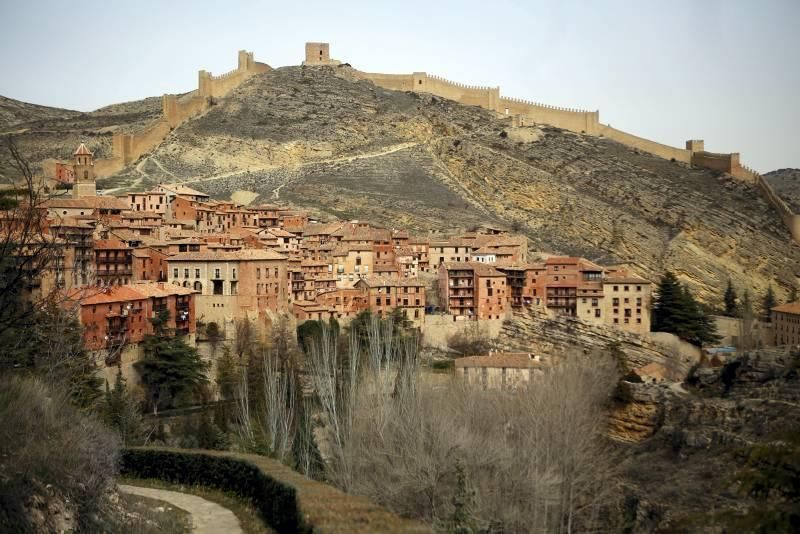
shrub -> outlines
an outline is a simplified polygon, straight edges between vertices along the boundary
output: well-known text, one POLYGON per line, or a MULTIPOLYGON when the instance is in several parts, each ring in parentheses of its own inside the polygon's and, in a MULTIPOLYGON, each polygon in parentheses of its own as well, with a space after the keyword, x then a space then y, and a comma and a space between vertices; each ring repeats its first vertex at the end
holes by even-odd
POLYGON ((280 532, 301 530, 302 519, 299 513, 295 489, 268 476, 251 463, 230 457, 162 450, 125 449, 122 454, 121 472, 125 474, 141 478, 155 478, 181 484, 206 486, 234 493, 252 502, 267 523, 280 532))
POLYGON ((62 506, 74 516, 74 524, 69 527, 82 531, 97 531, 106 509, 106 496, 113 486, 118 454, 118 444, 112 433, 91 417, 84 415, 69 402, 65 392, 51 390, 40 380, 6 376, 0 378, 0 488, 0 531, 11 532, 53 531, 65 527, 63 517, 57 525, 51 510, 62 506), (38 513, 31 513, 34 507, 38 508, 38 513))

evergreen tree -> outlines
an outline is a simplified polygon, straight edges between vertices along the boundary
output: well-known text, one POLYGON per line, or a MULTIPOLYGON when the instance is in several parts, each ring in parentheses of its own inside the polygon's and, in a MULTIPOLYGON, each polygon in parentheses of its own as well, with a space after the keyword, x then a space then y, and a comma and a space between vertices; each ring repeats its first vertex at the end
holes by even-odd
POLYGON ((792 285, 790 288, 789 292, 788 301, 789 303, 796 302, 798 299, 798 290, 796 286, 792 285))
POLYGON ((196 349, 187 345, 183 338, 172 336, 166 326, 169 319, 168 311, 163 311, 151 320, 155 328, 155 334, 146 336, 142 343, 144 358, 134 364, 146 389, 150 403, 155 411, 161 406, 173 406, 180 397, 191 392, 194 387, 209 382, 205 375, 208 365, 202 361, 196 349))
POLYGON ((109 389, 107 382, 106 384, 105 401, 102 413, 102 417, 106 424, 117 431, 123 445, 137 444, 141 436, 142 421, 141 414, 135 400, 130 397, 126 387, 126 381, 122 375, 119 366, 113 389, 109 389))
POLYGON ((735 290, 733 287, 730 278, 724 295, 725 315, 732 317, 738 316, 737 295, 735 290))
POLYGON ((688 288, 679 283, 673 272, 666 272, 659 283, 658 294, 653 303, 653 330, 672 333, 693 344, 700 346, 716 342, 719 338, 716 333, 716 326, 714 322, 703 310, 693 296, 688 288))
POLYGON ((771 322, 771 309, 777 305, 776 298, 771 284, 764 296, 762 303, 762 307, 763 319, 767 322, 771 322))
POLYGON ((216 383, 219 389, 219 393, 223 399, 230 400, 235 398, 237 385, 239 380, 239 372, 230 349, 227 345, 223 347, 222 355, 217 361, 216 383))

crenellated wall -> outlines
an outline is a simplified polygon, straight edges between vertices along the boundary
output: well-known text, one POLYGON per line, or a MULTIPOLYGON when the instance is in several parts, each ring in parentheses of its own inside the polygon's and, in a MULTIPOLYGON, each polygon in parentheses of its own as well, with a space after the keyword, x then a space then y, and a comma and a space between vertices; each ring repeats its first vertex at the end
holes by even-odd
POLYGON ((255 61, 253 53, 242 50, 238 51, 238 64, 236 69, 219 76, 213 76, 209 71, 201 70, 198 75, 198 89, 182 97, 165 94, 162 98, 162 116, 139 131, 132 133, 114 133, 112 140, 112 158, 95 160, 95 174, 100 177, 106 177, 118 172, 152 150, 168 135, 171 130, 190 118, 207 110, 211 104, 211 99, 222 97, 251 76, 271 70, 269 65, 255 61))
POLYGON ((509 97, 501 97, 496 112, 512 116, 518 116, 518 123, 522 126, 537 123, 547 124, 578 133, 583 133, 591 135, 598 135, 600 126, 599 121, 599 111, 591 111, 557 107, 509 97))
POLYGON ((749 181, 753 181, 748 174, 742 172, 742 168, 739 159, 739 153, 722 154, 704 151, 692 152, 691 162, 693 166, 715 170, 734 175, 735 177, 749 181))
POLYGON ((688 164, 692 163, 692 154, 691 150, 683 149, 663 144, 643 138, 618 130, 607 125, 600 125, 599 134, 630 147, 638 149, 663 158, 677 161, 688 164))

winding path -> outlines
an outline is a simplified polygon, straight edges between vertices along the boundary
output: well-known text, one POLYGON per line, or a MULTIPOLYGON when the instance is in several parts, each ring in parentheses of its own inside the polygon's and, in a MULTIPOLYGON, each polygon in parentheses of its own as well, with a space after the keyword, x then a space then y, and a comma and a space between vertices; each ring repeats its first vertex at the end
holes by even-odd
POLYGON ((218 533, 233 534, 241 534, 242 530, 239 521, 231 511, 217 504, 197 496, 179 492, 150 488, 126 485, 119 485, 119 490, 122 492, 165 501, 188 512, 191 516, 192 532, 200 534, 214 534, 218 533))

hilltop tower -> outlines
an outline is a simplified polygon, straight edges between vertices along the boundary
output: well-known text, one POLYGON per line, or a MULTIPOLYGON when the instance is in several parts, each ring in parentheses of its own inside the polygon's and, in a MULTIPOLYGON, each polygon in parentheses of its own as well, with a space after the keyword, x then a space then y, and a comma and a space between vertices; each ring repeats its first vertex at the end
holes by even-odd
POLYGON ((92 197, 96 196, 96 187, 93 158, 93 153, 88 150, 84 143, 81 143, 74 153, 73 168, 75 181, 73 186, 72 193, 73 198, 92 197))
POLYGON ((340 65, 339 61, 330 58, 330 48, 329 43, 315 42, 307 42, 305 45, 305 61, 301 64, 306 65, 340 65))

